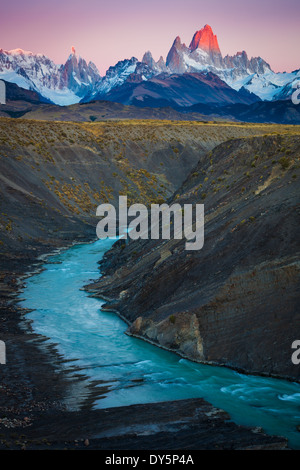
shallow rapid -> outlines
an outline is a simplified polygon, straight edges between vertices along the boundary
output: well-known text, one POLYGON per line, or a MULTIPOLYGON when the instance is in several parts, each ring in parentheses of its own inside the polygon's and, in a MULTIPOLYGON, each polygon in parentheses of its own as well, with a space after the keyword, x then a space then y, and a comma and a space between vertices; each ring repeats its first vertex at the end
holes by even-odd
POLYGON ((189 398, 202 397, 214 405, 227 411, 235 422, 239 424, 262 427, 267 433, 288 437, 290 447, 300 448, 300 432, 296 429, 300 424, 300 385, 288 381, 241 374, 226 368, 203 365, 194 363, 143 341, 123 334, 128 327, 116 314, 101 311, 102 301, 90 296, 81 288, 90 281, 99 277, 99 267, 98 262, 112 244, 112 240, 101 240, 91 244, 83 244, 75 246, 50 258, 43 271, 28 278, 22 296, 21 306, 33 310, 26 316, 33 321, 32 326, 34 331, 47 337, 49 342, 55 343, 58 352, 68 359, 73 359, 90 381, 99 381, 99 387, 106 391, 96 401, 94 406, 98 408, 116 407, 133 404, 189 398))

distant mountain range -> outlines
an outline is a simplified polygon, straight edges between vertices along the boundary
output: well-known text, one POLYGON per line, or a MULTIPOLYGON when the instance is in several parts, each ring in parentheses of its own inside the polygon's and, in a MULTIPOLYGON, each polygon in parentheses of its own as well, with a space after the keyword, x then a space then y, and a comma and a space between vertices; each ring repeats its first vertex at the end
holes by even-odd
POLYGON ((165 61, 161 56, 156 63, 150 51, 146 52, 141 61, 134 57, 121 61, 108 69, 104 77, 101 77, 96 65, 77 56, 74 47, 65 64, 57 65, 43 54, 36 54, 18 49, 7 51, 0 49, 0 79, 16 84, 25 89, 37 92, 43 101, 60 105, 67 105, 95 100, 106 100, 143 107, 179 106, 186 107, 201 104, 220 106, 239 104, 248 105, 262 100, 269 101, 286 100, 293 92, 293 86, 300 78, 300 69, 287 73, 274 73, 268 63, 259 57, 249 59, 245 51, 239 52, 233 56, 222 56, 216 36, 208 24, 195 33, 189 46, 182 43, 179 36, 175 39, 165 61))
POLYGON ((90 92, 102 80, 96 66, 91 62, 87 64, 85 60, 76 56, 74 48, 65 65, 57 65, 47 57, 41 54, 37 54, 19 49, 8 51, 0 50, 0 79, 14 83, 23 88, 38 92, 46 101, 61 105, 67 105, 79 102, 81 98, 90 92))
POLYGON ((156 100, 156 107, 150 98, 152 105, 146 106, 146 99, 143 106, 125 105, 107 100, 94 100, 84 103, 83 102, 67 106, 61 106, 49 103, 36 92, 24 89, 13 83, 6 82, 7 104, 0 106, 0 117, 8 117, 19 118, 24 117, 28 119, 70 121, 98 121, 116 119, 157 119, 199 121, 236 121, 266 123, 300 124, 300 106, 294 104, 292 100, 262 101, 257 101, 251 104, 238 103, 221 105, 220 103, 209 104, 201 103, 183 107, 175 104, 166 106, 166 102, 156 100))

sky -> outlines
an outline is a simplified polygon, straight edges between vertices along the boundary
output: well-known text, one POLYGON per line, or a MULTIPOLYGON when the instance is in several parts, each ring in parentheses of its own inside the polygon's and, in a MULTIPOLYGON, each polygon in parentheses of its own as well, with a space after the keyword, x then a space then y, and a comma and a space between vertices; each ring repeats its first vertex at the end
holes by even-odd
POLYGON ((37 53, 42 53, 58 64, 65 62, 74 45, 77 54, 87 61, 93 61, 103 76, 110 65, 115 65, 116 61, 135 56, 140 60, 146 50, 150 50, 157 61, 161 55, 165 58, 176 36, 188 45, 194 33, 208 23, 218 38, 219 45, 223 56, 245 50, 249 57, 260 56, 269 63, 274 71, 291 71, 300 68, 300 0, 251 0, 246 1, 230 0, 68 0, 0 0, 0 48, 7 50, 19 48, 37 53))

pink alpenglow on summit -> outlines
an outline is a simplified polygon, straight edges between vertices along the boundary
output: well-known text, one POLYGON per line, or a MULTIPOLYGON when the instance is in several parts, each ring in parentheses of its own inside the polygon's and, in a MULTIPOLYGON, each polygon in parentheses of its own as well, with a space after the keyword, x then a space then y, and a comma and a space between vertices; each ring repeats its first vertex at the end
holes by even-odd
POLYGON ((214 53, 221 54, 221 52, 218 43, 217 36, 213 34, 213 30, 210 26, 206 24, 203 28, 195 33, 189 47, 191 51, 193 51, 198 48, 199 48, 209 53, 214 53))

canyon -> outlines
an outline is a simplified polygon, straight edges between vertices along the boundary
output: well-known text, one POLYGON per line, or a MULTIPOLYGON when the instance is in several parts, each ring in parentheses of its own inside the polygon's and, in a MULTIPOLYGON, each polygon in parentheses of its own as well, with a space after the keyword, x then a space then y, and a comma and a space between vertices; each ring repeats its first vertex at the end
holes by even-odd
MULTIPOLYGON (((186 252, 181 240, 132 242, 125 246, 119 241, 104 258, 101 267, 103 274, 101 279, 86 289, 94 295, 108 300, 107 310, 113 309, 128 322, 128 333, 196 361, 222 365, 247 372, 276 376, 299 381, 297 367, 291 363, 291 345, 299 321, 297 310, 297 208, 295 203, 298 192, 299 129, 295 126, 160 120, 117 120, 101 122, 63 122, 4 118, 0 119, 1 204, 0 211, 1 234, 0 247, 1 271, 1 338, 7 345, 7 363, 1 379, 0 410, 8 424, 32 440, 37 448, 49 445, 39 442, 41 436, 52 445, 64 447, 65 440, 97 435, 97 420, 104 412, 91 414, 94 390, 83 386, 80 374, 70 378, 66 361, 41 336, 23 327, 27 312, 15 301, 28 275, 42 269, 47 254, 77 243, 96 240, 96 206, 103 202, 116 203, 120 194, 127 194, 130 203, 139 202, 148 205, 165 201, 205 203, 206 229, 204 248, 192 255, 186 252), (70 412, 62 406, 69 389, 83 397, 84 405, 82 411, 70 412), (62 424, 57 429, 57 416, 64 417, 72 427, 72 432, 62 424), (83 431, 82 421, 91 423, 83 431)), ((233 426, 222 447, 272 446, 285 447, 285 440, 270 440, 233 426), (242 443, 236 435, 246 438, 242 443)), ((182 415, 177 435, 183 443, 192 435, 186 431, 188 416, 200 416, 196 410, 210 405, 188 401, 171 404, 163 418, 172 426, 172 414, 182 415)), ((130 418, 139 421, 142 412, 145 425, 159 405, 143 405, 131 409, 130 418)), ((123 445, 151 445, 146 437, 132 438, 128 422, 123 445)), ((111 410, 108 415, 112 436, 117 435, 120 422, 111 410)), ((91 445, 108 447, 116 445, 113 438, 92 441, 91 445)), ((161 446, 168 446, 170 434, 166 431, 156 436, 161 446)), ((204 446, 217 446, 212 434, 208 434, 204 446)), ((199 447, 197 427, 197 434, 190 442, 191 449, 199 447)), ((220 430, 229 429, 222 419, 218 424, 220 430)), ((5 433, 5 441, 11 442, 9 426, 5 433)), ((211 427, 203 413, 203 420, 211 427)), ((123 419, 128 411, 122 410, 123 419)))

